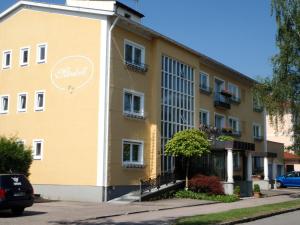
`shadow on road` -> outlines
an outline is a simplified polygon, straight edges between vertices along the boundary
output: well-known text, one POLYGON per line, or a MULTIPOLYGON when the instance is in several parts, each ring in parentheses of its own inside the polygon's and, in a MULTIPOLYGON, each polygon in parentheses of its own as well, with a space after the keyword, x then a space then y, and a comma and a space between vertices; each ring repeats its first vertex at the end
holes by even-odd
POLYGON ((109 219, 104 219, 106 220, 90 221, 84 221, 80 220, 74 221, 52 221, 48 222, 54 225, 116 225, 114 224, 123 225, 165 225, 170 224, 170 221, 153 220, 149 221, 137 222, 115 222, 109 219))
POLYGON ((46 214, 46 212, 34 211, 27 211, 25 210, 22 216, 16 216, 12 215, 11 211, 10 210, 6 210, 4 211, 0 211, 0 218, 6 218, 21 217, 35 216, 37 215, 46 214))

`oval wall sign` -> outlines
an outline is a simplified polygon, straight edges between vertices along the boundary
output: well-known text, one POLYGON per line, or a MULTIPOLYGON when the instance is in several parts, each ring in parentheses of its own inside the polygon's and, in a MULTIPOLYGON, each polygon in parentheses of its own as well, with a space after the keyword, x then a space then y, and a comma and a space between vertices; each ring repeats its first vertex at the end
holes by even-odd
POLYGON ((64 91, 68 91, 72 93, 74 90, 79 89, 86 85, 92 79, 94 70, 94 66, 92 61, 88 57, 82 56, 69 56, 63 58, 56 63, 53 68, 51 74, 51 81, 54 86, 59 89, 64 91))

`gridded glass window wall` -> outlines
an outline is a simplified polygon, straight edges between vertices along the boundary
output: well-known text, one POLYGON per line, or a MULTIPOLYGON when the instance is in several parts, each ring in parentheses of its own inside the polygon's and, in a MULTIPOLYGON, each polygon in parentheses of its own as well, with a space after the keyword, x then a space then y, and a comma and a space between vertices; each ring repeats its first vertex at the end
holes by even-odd
POLYGON ((164 155, 164 149, 167 142, 176 132, 194 127, 194 73, 193 68, 176 60, 166 56, 162 56, 162 69, 161 84, 162 86, 161 93, 161 150, 162 150, 161 167, 162 172, 171 172, 174 167, 174 160, 172 157, 164 155))

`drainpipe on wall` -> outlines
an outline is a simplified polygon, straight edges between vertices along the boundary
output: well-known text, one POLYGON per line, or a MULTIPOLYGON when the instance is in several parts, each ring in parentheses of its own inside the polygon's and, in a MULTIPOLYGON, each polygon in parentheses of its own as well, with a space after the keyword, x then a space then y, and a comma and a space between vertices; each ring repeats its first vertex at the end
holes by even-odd
MULTIPOLYGON (((111 37, 112 31, 117 23, 119 19, 119 16, 117 16, 117 17, 112 24, 108 32, 107 52, 107 61, 106 59, 107 65, 106 64, 107 72, 106 70, 107 80, 106 86, 107 90, 106 99, 107 106, 105 112, 105 119, 106 123, 105 124, 105 128, 106 136, 108 136, 109 124, 109 110, 110 100, 110 90, 109 85, 110 85, 111 65, 110 61, 111 62, 110 58, 111 54, 111 37)), ((105 153, 105 173, 103 174, 106 174, 104 181, 104 200, 106 203, 107 199, 107 195, 108 179, 108 152, 105 153)), ((106 151, 108 151, 108 140, 106 140, 106 145, 105 147, 106 151)))

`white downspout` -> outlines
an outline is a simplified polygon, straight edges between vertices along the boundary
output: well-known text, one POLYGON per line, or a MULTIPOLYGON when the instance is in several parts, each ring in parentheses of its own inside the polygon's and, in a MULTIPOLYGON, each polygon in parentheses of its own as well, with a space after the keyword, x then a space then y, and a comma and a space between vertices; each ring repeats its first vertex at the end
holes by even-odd
POLYGON ((119 16, 117 16, 110 28, 108 34, 107 53, 107 58, 106 63, 107 61, 106 69, 107 67, 106 75, 107 73, 106 93, 106 100, 107 106, 105 112, 105 135, 106 139, 105 148, 106 153, 105 156, 105 168, 104 175, 105 173, 104 184, 104 191, 105 191, 104 195, 104 199, 105 203, 107 200, 107 196, 108 178, 108 148, 109 120, 109 116, 110 96, 110 85, 111 65, 111 41, 111 37, 112 31, 117 23, 119 19, 119 16))

